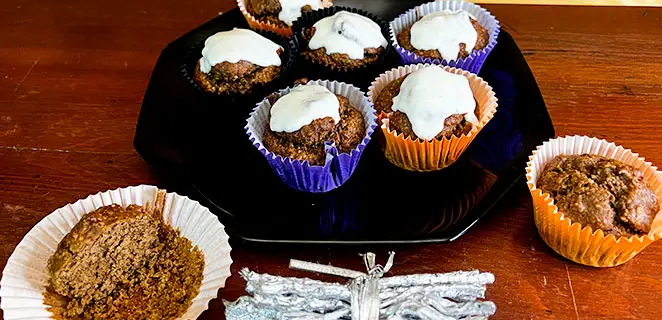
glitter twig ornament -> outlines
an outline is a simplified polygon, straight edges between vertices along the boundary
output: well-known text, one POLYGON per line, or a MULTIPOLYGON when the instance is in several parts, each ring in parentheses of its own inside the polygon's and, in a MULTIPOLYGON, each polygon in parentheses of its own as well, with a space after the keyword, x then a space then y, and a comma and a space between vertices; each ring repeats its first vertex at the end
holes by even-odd
POLYGON ((289 268, 338 276, 351 279, 346 285, 325 282, 304 278, 282 277, 266 274, 258 274, 245 268, 240 271, 240 275, 246 280, 246 290, 249 296, 243 296, 234 302, 226 302, 226 320, 452 320, 459 319, 470 320, 487 319, 497 311, 494 302, 478 300, 485 297, 486 285, 494 282, 494 276, 490 273, 481 273, 477 270, 435 274, 418 274, 401 276, 383 277, 393 266, 394 253, 390 251, 388 260, 385 266, 376 264, 373 252, 362 255, 367 269, 367 273, 292 259, 289 268))

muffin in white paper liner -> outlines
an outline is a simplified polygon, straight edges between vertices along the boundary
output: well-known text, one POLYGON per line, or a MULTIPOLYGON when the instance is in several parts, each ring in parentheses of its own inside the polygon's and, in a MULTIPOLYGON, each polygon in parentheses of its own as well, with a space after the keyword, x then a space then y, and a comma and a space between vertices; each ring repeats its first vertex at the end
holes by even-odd
POLYGON ((529 158, 526 169, 527 184, 533 199, 534 209, 534 218, 539 234, 548 246, 564 257, 578 263, 598 267, 610 267, 620 265, 627 262, 653 242, 659 239, 662 235, 662 212, 658 212, 647 235, 640 236, 620 237, 605 234, 602 230, 596 229, 573 222, 560 211, 551 196, 537 187, 537 179, 549 161, 560 155, 571 155, 592 154, 620 161, 637 169, 643 173, 644 180, 657 197, 658 201, 662 201, 662 173, 654 166, 636 153, 608 141, 584 136, 567 136, 547 141, 537 148, 529 158))
POLYGON ((498 20, 488 11, 473 3, 460 0, 444 0, 426 3, 411 9, 402 14, 390 22, 390 31, 391 43, 400 56, 402 64, 414 64, 421 63, 440 64, 446 66, 454 67, 468 71, 472 73, 479 73, 488 55, 496 45, 498 36, 500 32, 500 25, 498 20), (402 31, 411 26, 421 18, 426 15, 446 10, 454 11, 461 10, 468 12, 481 26, 488 30, 489 38, 488 44, 485 48, 471 52, 468 57, 448 61, 421 57, 412 52, 405 49, 398 42, 397 36, 402 31))
MULTIPOLYGON (((43 301, 48 278, 47 269, 48 260, 56 250, 59 243, 73 228, 84 214, 112 204, 118 204, 124 207, 133 204, 144 206, 154 205, 159 189, 154 186, 141 185, 112 190, 90 196, 56 210, 44 218, 27 233, 11 255, 3 272, 0 287, 1 307, 4 313, 4 319, 52 319, 52 315, 43 301)), ((218 218, 198 202, 174 193, 166 193, 163 217, 165 223, 180 231, 180 235, 188 239, 204 253, 205 264, 200 291, 187 310, 179 319, 195 319, 208 308, 209 301, 217 296, 218 289, 224 287, 226 279, 230 276, 230 266, 232 262, 230 254, 229 238, 218 218)))

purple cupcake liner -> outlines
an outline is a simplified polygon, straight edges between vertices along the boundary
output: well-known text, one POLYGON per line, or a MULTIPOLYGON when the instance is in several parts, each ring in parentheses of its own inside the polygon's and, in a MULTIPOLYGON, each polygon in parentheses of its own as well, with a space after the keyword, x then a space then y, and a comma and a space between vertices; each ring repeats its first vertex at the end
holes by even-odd
POLYGON ((413 64, 424 63, 435 64, 459 68, 476 74, 480 71, 487 57, 497 43, 497 38, 500 32, 500 25, 498 20, 487 10, 479 6, 472 3, 459 0, 448 0, 427 3, 413 8, 402 14, 390 22, 390 31, 391 43, 400 56, 402 64, 413 64), (413 24, 425 15, 444 10, 450 10, 452 11, 463 10, 471 14, 480 24, 488 30, 490 39, 489 43, 485 48, 472 52, 468 57, 449 61, 421 57, 405 49, 398 44, 397 35, 403 30, 413 24))
MULTIPOLYGON (((361 156, 377 125, 377 118, 374 108, 362 91, 352 85, 336 81, 316 80, 308 83, 324 86, 334 93, 348 98, 350 104, 362 113, 365 123, 366 135, 359 145, 348 153, 342 153, 331 143, 326 144, 327 155, 325 164, 321 166, 310 165, 308 161, 302 161, 280 156, 268 151, 262 143, 262 139, 267 121, 270 113, 271 104, 267 98, 259 103, 250 115, 245 129, 249 138, 253 144, 267 159, 275 174, 279 176, 284 183, 297 190, 316 193, 330 191, 340 186, 350 178, 358 164, 361 156)), ((277 93, 281 96, 289 93, 290 87, 277 93)))

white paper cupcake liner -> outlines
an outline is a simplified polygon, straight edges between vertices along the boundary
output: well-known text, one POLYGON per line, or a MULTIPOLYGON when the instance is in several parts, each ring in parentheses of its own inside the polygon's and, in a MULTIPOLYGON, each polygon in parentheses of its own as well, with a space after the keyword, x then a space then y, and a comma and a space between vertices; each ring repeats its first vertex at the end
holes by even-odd
MULTIPOLYGON (((112 190, 90 196, 56 210, 43 219, 29 231, 17 246, 7 262, 0 281, 0 289, 1 307, 4 313, 4 319, 51 319, 52 315, 43 301, 43 294, 48 281, 47 267, 48 259, 56 250, 59 243, 81 218, 85 214, 107 205, 118 204, 124 207, 133 204, 144 206, 154 204, 159 190, 156 186, 141 185, 112 190)), ((190 307, 179 319, 195 319, 208 308, 209 301, 217 296, 218 289, 224 287, 225 281, 230 275, 230 266, 232 262, 227 234, 216 216, 198 202, 174 193, 167 193, 163 213, 165 223, 180 230, 180 234, 188 239, 204 253, 205 265, 199 294, 193 299, 190 307)))
POLYGON ((480 70, 486 59, 489 54, 496 45, 498 36, 500 32, 500 25, 498 20, 488 11, 473 3, 460 0, 445 0, 426 3, 413 8, 402 14, 390 23, 390 31, 391 43, 400 56, 403 64, 429 63, 455 67, 477 74, 480 70), (397 35, 403 30, 412 25, 425 15, 436 12, 444 11, 445 10, 456 11, 461 10, 465 11, 474 17, 479 24, 488 30, 489 36, 489 40, 488 44, 485 48, 471 52, 468 57, 448 61, 444 60, 425 58, 419 56, 407 50, 400 46, 397 40, 397 35))
POLYGON ((616 238, 612 235, 607 235, 601 230, 573 222, 560 211, 551 196, 537 187, 537 179, 549 161, 559 155, 573 155, 590 154, 618 160, 641 171, 646 182, 658 198, 662 202, 662 173, 654 166, 636 153, 608 141, 584 136, 567 136, 547 141, 537 148, 529 158, 526 169, 527 184, 533 199, 534 207, 534 220, 541 238, 553 249, 565 258, 581 264, 599 267, 608 267, 620 265, 630 260, 652 242, 658 240, 662 235, 662 212, 658 212, 652 224, 651 230, 647 235, 616 238))

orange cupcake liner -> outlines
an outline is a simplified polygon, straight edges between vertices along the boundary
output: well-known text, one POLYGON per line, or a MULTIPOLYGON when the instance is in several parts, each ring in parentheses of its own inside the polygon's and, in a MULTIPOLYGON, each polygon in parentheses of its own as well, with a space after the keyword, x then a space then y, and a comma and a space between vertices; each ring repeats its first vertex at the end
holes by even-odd
MULTIPOLYGON (((246 4, 246 0, 237 0, 237 4, 241 12, 245 18, 251 29, 257 30, 261 30, 273 32, 287 38, 292 36, 292 31, 291 27, 286 27, 278 26, 270 22, 265 21, 261 21, 253 16, 248 12, 246 4)), ((325 8, 330 7, 333 5, 331 0, 322 0, 322 6, 325 8)))
MULTIPOLYGON (((423 172, 440 170, 453 164, 467 148, 482 129, 494 116, 497 110, 497 99, 491 87, 481 78, 476 75, 460 69, 449 67, 441 67, 446 71, 467 77, 476 101, 478 105, 479 121, 468 134, 449 138, 437 139, 430 141, 419 139, 414 140, 409 137, 405 138, 403 134, 390 129, 388 115, 382 112, 379 118, 382 124, 381 128, 385 141, 384 153, 387 159, 395 165, 406 170, 423 172)), ((370 86, 368 96, 372 104, 386 85, 396 79, 401 78, 414 71, 434 65, 428 64, 405 65, 392 69, 381 75, 370 86)))
POLYGON ((662 173, 658 171, 656 167, 632 151, 600 139, 582 136, 567 136, 550 140, 537 148, 529 158, 526 170, 527 184, 533 199, 535 224, 541 237, 547 245, 563 257, 580 264, 597 267, 611 267, 623 264, 630 260, 650 244, 662 237, 662 214, 658 212, 653 222, 651 230, 648 235, 616 238, 612 235, 607 235, 601 230, 594 230, 589 226, 584 226, 565 217, 555 204, 552 197, 536 187, 537 177, 544 168, 548 161, 561 154, 569 155, 592 154, 615 159, 632 166, 642 172, 645 180, 660 200, 662 200, 662 173))

